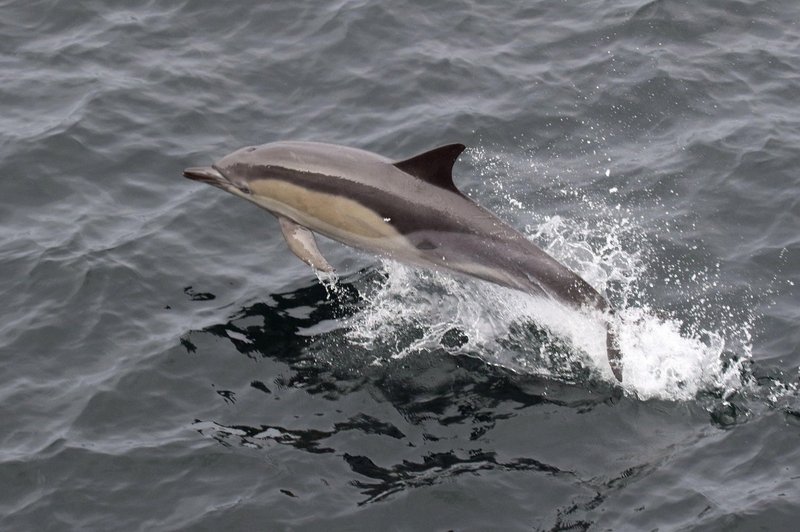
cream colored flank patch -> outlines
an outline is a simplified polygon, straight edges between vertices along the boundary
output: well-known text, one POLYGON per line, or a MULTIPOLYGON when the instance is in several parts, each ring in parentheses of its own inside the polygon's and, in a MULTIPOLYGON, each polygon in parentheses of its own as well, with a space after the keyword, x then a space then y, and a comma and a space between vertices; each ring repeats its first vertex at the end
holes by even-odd
POLYGON ((383 217, 358 202, 342 196, 315 191, 280 180, 262 179, 249 182, 253 194, 252 200, 270 211, 282 214, 311 229, 342 238, 355 238, 359 240, 387 239, 394 240, 398 238, 405 240, 396 229, 384 221, 383 217))

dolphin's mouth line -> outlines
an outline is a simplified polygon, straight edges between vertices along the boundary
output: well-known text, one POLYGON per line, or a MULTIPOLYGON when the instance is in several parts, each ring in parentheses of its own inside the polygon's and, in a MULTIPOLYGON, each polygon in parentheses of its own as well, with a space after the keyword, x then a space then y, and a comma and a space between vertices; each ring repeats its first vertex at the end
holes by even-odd
POLYGON ((218 187, 223 188, 223 186, 231 184, 229 180, 220 172, 215 167, 192 167, 184 169, 183 173, 184 177, 200 182, 206 183, 218 187))
POLYGON ((186 168, 183 172, 184 177, 200 182, 206 183, 230 192, 237 190, 244 194, 251 194, 250 190, 246 183, 239 183, 226 177, 214 164, 210 167, 194 167, 186 168))

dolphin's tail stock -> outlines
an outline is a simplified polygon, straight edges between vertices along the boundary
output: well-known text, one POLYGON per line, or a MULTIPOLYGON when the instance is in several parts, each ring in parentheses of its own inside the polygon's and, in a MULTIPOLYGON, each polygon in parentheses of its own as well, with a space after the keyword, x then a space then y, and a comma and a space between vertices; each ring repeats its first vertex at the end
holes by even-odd
POLYGON ((603 313, 606 324, 606 344, 608 361, 613 374, 620 383, 623 381, 622 368, 622 355, 619 347, 619 343, 614 326, 616 312, 608 298, 601 295, 595 291, 596 298, 594 302, 595 308, 599 310, 603 313))
POLYGON ((615 331, 614 325, 616 313, 615 309, 610 302, 608 298, 602 295, 584 281, 587 295, 585 296, 591 306, 602 314, 602 318, 606 323, 606 344, 608 361, 613 374, 620 383, 623 381, 622 370, 622 355, 619 346, 618 338, 615 331))
POLYGON ((577 284, 582 290, 581 295, 581 299, 574 298, 583 301, 583 309, 587 306, 601 313, 603 319, 606 323, 606 344, 608 361, 613 374, 620 383, 623 381, 622 370, 622 356, 614 326, 616 312, 609 299, 601 294, 582 279, 578 276, 579 283, 577 284))
POLYGON ((611 320, 609 320, 606 325, 607 329, 607 336, 606 340, 607 346, 607 353, 609 364, 615 377, 620 383, 623 381, 622 372, 622 356, 618 345, 618 341, 612 325, 611 320))

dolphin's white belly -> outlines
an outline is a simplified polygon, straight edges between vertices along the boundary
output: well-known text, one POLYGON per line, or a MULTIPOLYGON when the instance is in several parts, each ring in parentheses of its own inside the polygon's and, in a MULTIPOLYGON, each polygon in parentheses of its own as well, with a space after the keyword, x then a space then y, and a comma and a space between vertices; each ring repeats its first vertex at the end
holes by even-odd
POLYGON ((371 251, 381 251, 386 254, 401 259, 422 258, 418 249, 390 223, 391 219, 382 217, 374 211, 357 202, 343 196, 315 191, 278 180, 263 180, 258 183, 249 199, 268 211, 288 218, 310 230, 348 245, 371 251))

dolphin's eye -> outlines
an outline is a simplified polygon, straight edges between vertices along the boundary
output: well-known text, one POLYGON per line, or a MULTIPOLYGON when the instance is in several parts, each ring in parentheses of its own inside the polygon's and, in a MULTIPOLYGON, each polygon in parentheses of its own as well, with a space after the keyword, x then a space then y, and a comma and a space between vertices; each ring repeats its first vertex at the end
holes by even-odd
POLYGON ((253 146, 246 148, 246 152, 252 152, 256 150, 256 147, 251 147, 253 146))
POLYGON ((247 183, 237 183, 235 186, 242 192, 246 194, 251 194, 251 192, 250 188, 247 183))

